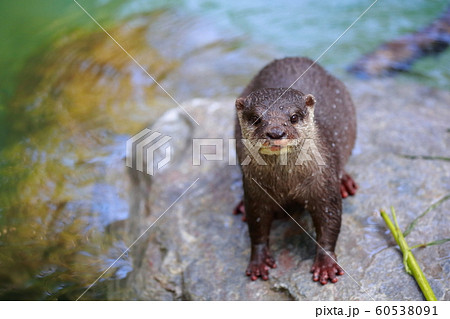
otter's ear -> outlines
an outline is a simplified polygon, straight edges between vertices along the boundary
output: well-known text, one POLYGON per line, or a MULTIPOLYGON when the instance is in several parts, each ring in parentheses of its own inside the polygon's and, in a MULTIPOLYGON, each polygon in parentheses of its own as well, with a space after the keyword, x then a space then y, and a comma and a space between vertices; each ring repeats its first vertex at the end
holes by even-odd
POLYGON ((314 106, 316 102, 316 101, 313 95, 309 94, 305 96, 305 102, 306 106, 310 107, 314 107, 314 106))
POLYGON ((239 110, 243 110, 245 106, 245 99, 243 98, 238 98, 235 103, 236 109, 239 110))

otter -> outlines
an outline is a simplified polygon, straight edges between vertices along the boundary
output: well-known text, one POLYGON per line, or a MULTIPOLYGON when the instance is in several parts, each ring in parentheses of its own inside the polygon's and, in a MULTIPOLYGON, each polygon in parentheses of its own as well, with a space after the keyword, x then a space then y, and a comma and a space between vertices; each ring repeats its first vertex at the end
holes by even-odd
POLYGON ((344 169, 353 148, 356 136, 356 117, 355 110, 351 97, 344 84, 308 58, 292 57, 272 61, 257 74, 236 101, 237 117, 235 127, 236 149, 243 176, 244 199, 235 209, 235 213, 243 213, 247 222, 251 241, 251 254, 246 273, 253 281, 260 277, 267 281, 270 268, 276 268, 276 263, 269 249, 269 237, 272 221, 282 215, 287 215, 294 209, 310 211, 316 232, 316 256, 312 267, 313 279, 325 285, 329 280, 334 283, 338 281, 337 275, 343 275, 344 271, 336 261, 335 248, 341 224, 342 198, 355 194, 358 187, 354 180, 344 169))

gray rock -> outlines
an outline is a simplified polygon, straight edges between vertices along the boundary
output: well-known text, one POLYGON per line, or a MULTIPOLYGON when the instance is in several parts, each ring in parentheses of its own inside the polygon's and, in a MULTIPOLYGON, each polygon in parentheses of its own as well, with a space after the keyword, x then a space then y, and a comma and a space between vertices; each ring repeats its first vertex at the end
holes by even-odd
MULTIPOLYGON (((154 300, 421 300, 423 296, 413 278, 404 271, 401 255, 378 212, 380 208, 388 209, 391 204, 396 208, 400 226, 404 228, 431 204, 450 192, 450 161, 441 160, 411 159, 401 155, 448 156, 450 137, 450 93, 384 79, 379 81, 349 83, 358 113, 358 133, 357 144, 347 168, 361 187, 357 195, 344 201, 343 223, 337 247, 338 260, 347 273, 337 283, 324 286, 312 281, 310 270, 315 250, 312 240, 290 219, 276 221, 272 228, 271 247, 279 268, 271 270, 269 280, 252 282, 244 273, 249 259, 250 247, 247 225, 231 212, 242 196, 241 174, 238 166, 228 164, 236 160, 234 147, 228 148, 228 139, 233 138, 234 118, 234 98, 220 100, 196 99, 182 105, 200 125, 193 123, 182 109, 178 108, 170 110, 153 125, 152 129, 172 137, 172 161, 152 176, 128 168, 131 212, 127 232, 133 240, 146 231, 131 249, 134 269, 128 277, 126 284, 129 288, 127 298, 154 300), (192 138, 224 138, 224 161, 207 161, 203 158, 199 166, 193 166, 192 138)), ((450 300, 449 260, 450 242, 442 245, 413 250, 439 300, 450 300)), ((422 219, 406 240, 412 245, 450 237, 449 200, 422 219)), ((294 216, 300 225, 314 236, 310 218, 307 214, 294 216)), ((203 153, 214 152, 212 148, 205 148, 203 153)), ((163 154, 154 153, 156 159, 163 154)))

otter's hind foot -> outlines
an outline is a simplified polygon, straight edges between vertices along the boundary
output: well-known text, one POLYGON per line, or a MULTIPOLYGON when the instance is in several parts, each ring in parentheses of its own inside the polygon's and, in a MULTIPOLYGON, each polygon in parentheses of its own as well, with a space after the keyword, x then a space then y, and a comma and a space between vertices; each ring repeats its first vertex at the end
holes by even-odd
POLYGON ((356 183, 350 175, 344 172, 341 179, 340 190, 342 198, 346 198, 350 195, 354 195, 358 189, 358 185, 356 183))
POLYGON ((234 216, 235 215, 242 214, 242 221, 246 222, 246 218, 245 207, 243 202, 242 199, 238 205, 237 205, 233 211, 234 216))

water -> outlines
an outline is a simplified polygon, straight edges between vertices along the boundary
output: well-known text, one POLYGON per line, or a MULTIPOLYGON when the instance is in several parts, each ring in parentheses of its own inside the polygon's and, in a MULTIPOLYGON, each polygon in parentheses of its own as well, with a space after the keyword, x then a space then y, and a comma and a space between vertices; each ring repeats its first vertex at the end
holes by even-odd
MULTIPOLYGON (((174 102, 147 77, 137 65, 113 43, 73 1, 30 1, 0 2, 0 68, 0 141, 0 299, 76 299, 126 248, 135 238, 119 225, 130 213, 127 184, 123 179, 125 140, 153 121, 165 110, 175 106, 174 102)), ((112 1, 79 1, 163 86, 178 101, 200 97, 236 96, 255 71, 273 58, 289 55, 303 55, 317 59, 369 5, 371 1, 239 1, 112 1)), ((343 70, 361 55, 373 49, 382 42, 425 25, 442 11, 447 4, 443 1, 415 1, 406 8, 403 1, 380 1, 319 60, 325 67, 341 77, 348 77, 343 70)), ((414 66, 412 73, 401 76, 400 81, 418 81, 424 84, 448 89, 450 80, 450 52, 424 59, 414 66)), ((122 280, 131 269, 132 255, 125 255, 84 297, 88 299, 114 299, 122 280)))

